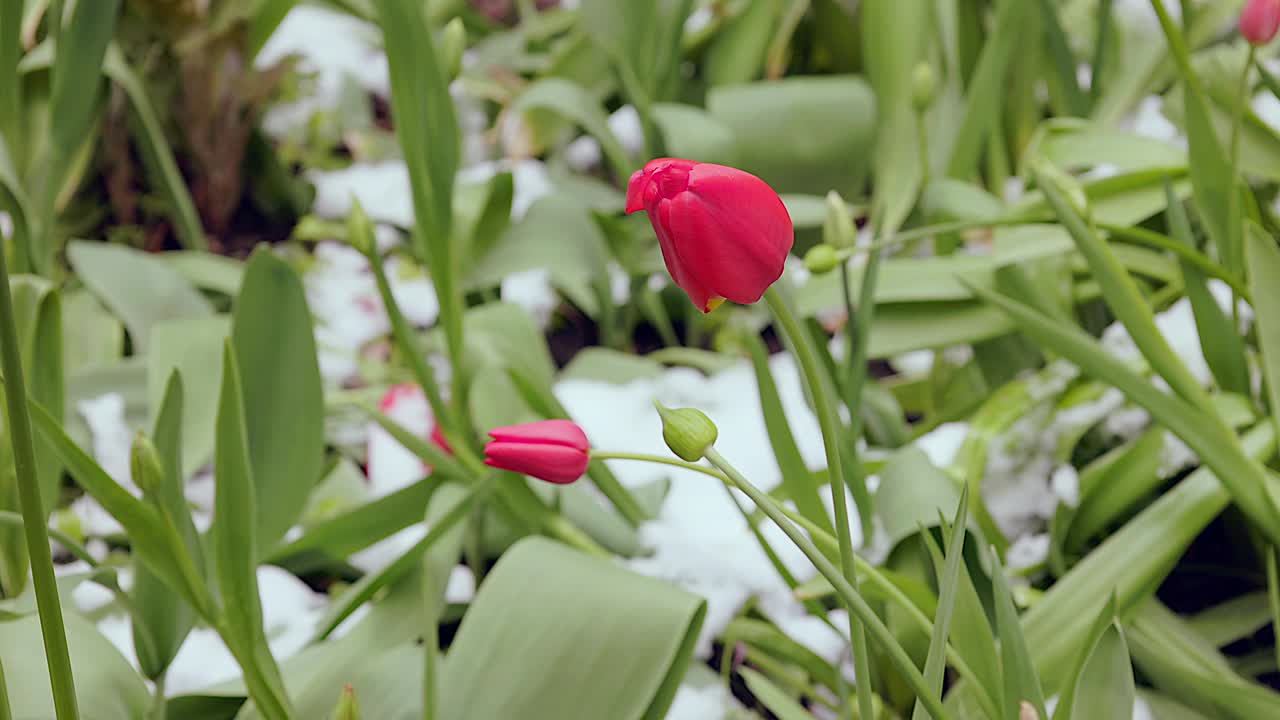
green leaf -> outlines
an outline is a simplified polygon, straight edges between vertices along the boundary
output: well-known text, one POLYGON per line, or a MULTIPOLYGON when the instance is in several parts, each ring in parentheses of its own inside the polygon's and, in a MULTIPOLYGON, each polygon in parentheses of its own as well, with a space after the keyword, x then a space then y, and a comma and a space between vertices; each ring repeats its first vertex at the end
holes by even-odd
POLYGON ((584 0, 578 11, 581 30, 613 61, 628 95, 644 116, 644 105, 673 97, 678 79, 678 67, 681 60, 680 45, 683 27, 691 6, 691 0, 656 0, 652 2, 636 3, 625 0, 584 0))
POLYGON ((1018 720, 1020 703, 1029 701, 1043 719, 1048 717, 1045 707, 1042 687, 1030 654, 1028 640, 1025 636, 1000 562, 993 553, 991 567, 992 589, 996 629, 1000 640, 1002 668, 1004 687, 1003 717, 1007 720, 1018 720))
POLYGON ((602 152, 617 178, 626 178, 634 168, 633 163, 620 142, 609 127, 607 116, 599 103, 586 89, 564 78, 548 77, 531 84, 515 100, 512 107, 519 111, 541 110, 555 113, 581 126, 600 143, 602 152))
MULTIPOLYGON (((135 563, 135 577, 131 594, 137 611, 133 618, 133 637, 139 664, 146 676, 153 679, 163 673, 175 656, 196 619, 194 609, 142 563, 135 563)), ((181 376, 175 371, 169 378, 155 423, 154 442, 164 468, 163 483, 157 494, 160 513, 176 527, 184 545, 175 551, 188 553, 199 573, 203 574, 203 549, 184 494, 184 477, 181 461, 181 422, 183 399, 181 376)))
POLYGON ((658 103, 652 109, 654 119, 664 138, 667 155, 703 162, 736 166, 738 156, 735 136, 730 128, 701 108, 677 103, 658 103))
POLYGON ((324 452, 323 397, 310 314, 300 279, 291 267, 265 247, 255 252, 248 262, 242 289, 236 303, 232 334, 243 383, 243 400, 257 515, 255 537, 259 555, 267 553, 300 516, 310 492, 321 478, 324 452))
POLYGON ((772 448, 782 474, 781 490, 805 517, 827 530, 831 530, 831 522, 818 492, 817 483, 799 451, 783 408, 768 362, 767 351, 759 337, 752 336, 744 339, 750 354, 759 393, 762 413, 772 448))
POLYGON ((1248 279, 1256 315, 1257 334, 1267 400, 1273 420, 1280 429, 1280 251, 1271 237, 1251 222, 1246 228, 1245 239, 1245 253, 1248 271, 1248 279))
POLYGON ((289 12, 298 0, 259 0, 250 19, 247 43, 247 57, 252 59, 258 54, 289 12))
POLYGON ((81 288, 62 292, 63 333, 63 359, 65 372, 70 377, 85 368, 113 363, 123 355, 125 335, 123 325, 87 290, 81 288))
MULTIPOLYGON (((150 695, 142 680, 116 648, 88 621, 75 612, 66 612, 64 619, 78 704, 95 720, 133 720, 146 716, 150 703, 150 695)), ((34 614, 22 618, 0 622, 0 663, 3 667, 9 695, 8 699, 14 718, 54 718, 52 697, 38 618, 34 614)))
POLYGON ((144 351, 150 346, 150 329, 163 320, 196 318, 215 314, 213 307, 187 280, 155 256, 120 245, 74 241, 69 244, 67 256, 78 277, 114 313, 124 322, 136 350, 144 351))
POLYGON ((456 720, 485 720, 508 717, 548 720, 570 717, 609 718, 613 720, 658 720, 664 717, 684 673, 705 611, 704 601, 662 582, 637 575, 607 560, 592 557, 543 538, 526 538, 509 549, 487 577, 455 637, 442 678, 441 716, 456 720), (504 681, 517 676, 521 682, 504 681))
POLYGON ((923 451, 912 445, 893 453, 880 470, 881 482, 876 493, 876 511, 883 523, 890 548, 917 533, 921 527, 933 527, 938 525, 939 515, 954 516, 959 506, 962 492, 957 482, 931 463, 923 451))
POLYGON ((244 272, 244 264, 237 259, 196 250, 179 250, 162 253, 161 258, 182 275, 192 284, 201 289, 220 293, 229 297, 235 297, 239 292, 244 272))
POLYGON ((707 49, 703 62, 703 71, 710 86, 734 85, 759 80, 762 74, 771 38, 778 25, 783 8, 781 0, 748 0, 741 7, 741 11, 723 24, 707 49))
POLYGON ((480 259, 486 256, 497 244, 504 230, 509 226, 512 202, 514 198, 514 181, 511 172, 500 172, 483 184, 460 184, 455 189, 454 210, 459 222, 459 236, 463 241, 466 273, 480 259))
MULTIPOLYGON (((963 550, 966 533, 968 492, 966 488, 962 493, 952 522, 950 539, 946 547, 945 561, 937 551, 931 536, 925 535, 929 543, 939 588, 938 608, 934 620, 924 672, 925 680, 940 694, 943 688, 943 676, 946 669, 946 648, 960 585, 960 576, 963 571, 963 550)), ((913 711, 913 720, 930 717, 929 712, 918 702, 913 711)))
POLYGON ((151 333, 152 343, 146 358, 147 405, 152 411, 151 422, 157 420, 170 377, 177 370, 185 379, 180 421, 177 425, 182 441, 181 457, 183 464, 181 471, 184 477, 188 477, 208 462, 213 453, 216 417, 216 407, 222 371, 222 347, 230 331, 230 320, 225 314, 205 317, 164 321, 156 324, 151 333))
POLYGON ((1035 19, 1035 4, 1030 2, 1008 2, 999 6, 996 14, 995 25, 982 49, 978 64, 969 80, 963 115, 953 143, 947 174, 953 178, 967 179, 977 171, 979 158, 1005 106, 1006 82, 1014 55, 1021 40, 1029 34, 1035 19))
POLYGON ((789 77, 782 80, 711 88, 707 96, 707 112, 731 130, 737 142, 737 156, 742 168, 761 177, 780 193, 797 193, 823 196, 833 188, 846 197, 858 197, 869 164, 875 124, 875 99, 868 85, 860 78, 848 76, 812 77, 789 77))
POLYGON ((777 686, 764 675, 750 668, 745 666, 737 670, 746 683, 752 694, 760 702, 780 720, 812 720, 813 716, 789 694, 777 686))
POLYGON ((1075 692, 1074 717, 1087 718, 1126 717, 1133 712, 1135 687, 1128 649, 1123 632, 1119 624, 1113 620, 1107 627, 1093 648, 1081 671, 1075 692))

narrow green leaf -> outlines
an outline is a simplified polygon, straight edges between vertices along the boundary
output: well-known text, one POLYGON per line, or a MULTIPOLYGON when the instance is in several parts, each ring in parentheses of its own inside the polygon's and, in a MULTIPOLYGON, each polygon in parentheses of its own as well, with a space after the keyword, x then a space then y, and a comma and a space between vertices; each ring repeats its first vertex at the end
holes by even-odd
MULTIPOLYGON (((1229 316, 1222 311, 1208 288, 1206 274, 1192 262, 1180 257, 1179 263, 1187 295, 1192 307, 1203 354, 1220 387, 1229 392, 1251 395, 1251 387, 1244 342, 1229 316)), ((1184 207, 1175 194, 1171 184, 1166 183, 1165 189, 1168 200, 1167 216, 1172 236, 1182 245, 1194 249, 1195 241, 1184 207)))
MULTIPOLYGON (((1113 593, 1092 622, 1085 634, 1060 696, 1060 700, 1053 713, 1052 720, 1070 720, 1074 711, 1076 698, 1080 696, 1080 690, 1084 669, 1101 637, 1115 622, 1117 610, 1116 598, 1113 593)), ((1092 717, 1083 714, 1082 718, 1092 717)))
MULTIPOLYGON (((963 564, 963 552, 967 521, 968 487, 962 491, 956 514, 952 521, 951 536, 946 548, 945 560, 938 556, 931 537, 928 538, 939 587, 939 600, 924 669, 925 681, 941 695, 944 674, 946 667, 946 650, 953 613, 955 607, 963 564)), ((922 704, 916 703, 912 716, 913 720, 931 717, 922 704)))
POLYGON ((991 556, 991 571, 993 599, 997 631, 1000 641, 1004 688, 1003 717, 1007 720, 1018 720, 1021 702, 1030 702, 1042 718, 1047 718, 1040 680, 1036 671, 1001 564, 993 552, 991 556))
POLYGON ((1280 250, 1270 236, 1255 224, 1249 222, 1245 235, 1245 252, 1247 260, 1249 286, 1253 297, 1261 362, 1267 395, 1267 402, 1273 420, 1280 429, 1280 250))
POLYGON ((1119 624, 1113 620, 1098 640, 1083 668, 1076 689, 1074 717, 1087 718, 1127 717, 1133 712, 1135 691, 1133 674, 1128 649, 1123 632, 1119 624))
POLYGON ((1040 0, 1039 7, 1047 43, 1047 49, 1054 73, 1051 77, 1064 96, 1066 114, 1075 117, 1087 117, 1089 100, 1077 82, 1077 64, 1073 56, 1067 35, 1060 21, 1057 4, 1049 0, 1040 0))
POLYGON ((249 23, 247 57, 252 60, 262 49, 285 17, 297 2, 297 0, 260 0, 257 4, 249 23))
POLYGON ((635 165, 609 126, 607 116, 597 100, 579 85, 563 78, 549 77, 531 84, 514 102, 513 108, 526 111, 533 110, 551 111, 568 119, 581 126, 599 142, 602 151, 616 177, 627 178, 635 165))
MULTIPOLYGON (((22 147, 23 137, 22 132, 22 84, 17 65, 22 54, 21 37, 20 29, 24 2, 0 2, 0 98, 6 98, 0 106, 0 142, 22 147)), ((26 267, 18 270, 25 271, 26 267)))
POLYGON ((831 532, 831 521, 817 489, 817 483, 800 453, 781 403, 780 397, 768 363, 768 356, 761 340, 753 335, 745 339, 750 355, 760 397, 761 409, 772 448, 782 474, 781 488, 787 498, 794 502, 798 510, 811 521, 831 532))
POLYGON ((324 414, 321 381, 316 356, 311 316, 302 285, 294 269, 263 246, 250 258, 235 309, 232 330, 233 345, 242 379, 244 417, 255 493, 256 521, 254 539, 258 554, 266 554, 299 517, 311 491, 322 475, 324 445, 324 414))
POLYGON ((737 670, 754 696, 780 720, 812 720, 813 715, 801 705, 788 693, 777 686, 764 675, 748 667, 743 667, 737 670))
MULTIPOLYGON (((451 570, 457 563, 462 550, 465 526, 457 522, 435 543, 426 549, 421 558, 421 573, 423 600, 423 645, 424 661, 423 696, 423 720, 436 720, 439 701, 439 687, 437 679, 439 672, 438 626, 445 603, 445 594, 451 570)), ((456 484, 446 484, 434 495, 427 509, 424 522, 428 528, 442 521, 458 509, 468 504, 472 496, 456 484)))

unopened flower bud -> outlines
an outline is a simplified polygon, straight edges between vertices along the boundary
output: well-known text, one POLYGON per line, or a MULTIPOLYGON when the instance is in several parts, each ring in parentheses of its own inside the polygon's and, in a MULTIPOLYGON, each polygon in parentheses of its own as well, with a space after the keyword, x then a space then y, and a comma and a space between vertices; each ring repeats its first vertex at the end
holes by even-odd
POLYGON ((460 17, 456 17, 443 28, 439 45, 439 57, 443 73, 448 82, 457 77, 461 70, 463 54, 466 48, 467 37, 465 27, 460 17))
POLYGON ((130 456, 130 465, 133 482, 143 491, 144 495, 150 498, 158 497, 164 480, 164 469, 157 450, 154 445, 144 433, 140 431, 135 435, 130 456))
POLYGON ((806 253, 804 260, 806 269, 814 275, 820 275, 830 272, 839 266, 840 260, 838 253, 832 246, 824 243, 815 246, 806 253))
POLYGON ((857 230, 847 204, 839 194, 834 190, 827 193, 826 200, 827 210, 823 228, 823 242, 835 249, 844 249, 853 247, 857 241, 857 230))
POLYGON ((333 720, 358 720, 360 715, 355 691, 351 684, 346 684, 343 689, 338 703, 333 714, 333 720))
POLYGON ((912 75, 912 102, 914 110, 918 113, 922 113, 930 108, 934 102, 936 91, 936 80, 932 66, 927 62, 921 61, 914 69, 912 75))
POLYGON ((707 449, 713 446, 718 437, 718 430, 712 421, 702 412, 694 408, 671 409, 655 403, 662 420, 664 440, 673 453, 685 461, 694 462, 703 458, 707 449))
POLYGON ((363 209, 358 199, 353 196, 351 202, 351 207, 348 214, 347 229, 348 242, 354 249, 367 256, 373 256, 376 251, 376 239, 373 224, 363 209))
POLYGON ((1275 36, 1280 28, 1280 0, 1249 0, 1241 12, 1239 23, 1239 28, 1242 36, 1251 44, 1255 46, 1261 46, 1269 43, 1275 36))

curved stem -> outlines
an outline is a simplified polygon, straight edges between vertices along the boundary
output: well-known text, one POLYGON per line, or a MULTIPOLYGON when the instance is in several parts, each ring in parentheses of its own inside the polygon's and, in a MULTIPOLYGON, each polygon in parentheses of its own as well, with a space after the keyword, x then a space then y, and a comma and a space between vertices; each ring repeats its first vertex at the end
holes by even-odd
MULTIPOLYGON (((875 590, 904 612, 923 634, 932 635, 933 623, 908 596, 873 565, 862 557, 854 555, 856 569, 875 590)), ((613 459, 646 462, 670 466, 693 471, 718 480, 728 488, 738 487, 721 470, 698 463, 693 463, 669 457, 639 453, 611 451, 599 451, 592 449, 592 459, 605 460, 613 459)), ((829 532, 801 514, 781 504, 776 504, 778 510, 810 535, 816 548, 829 557, 838 557, 838 542, 829 532)), ((972 668, 949 642, 947 648, 948 659, 960 676, 969 679, 979 691, 979 696, 989 717, 999 717, 994 700, 989 695, 985 686, 972 668)))
MULTIPOLYGON (((952 716, 943 706, 940 700, 930 688, 917 667, 890 631, 846 578, 814 544, 812 540, 788 518, 773 499, 750 483, 743 475, 713 448, 706 450, 706 458, 723 471, 735 486, 750 497, 762 511, 774 521, 831 584, 849 611, 851 626, 855 619, 874 637, 898 672, 915 693, 920 702, 935 720, 949 720, 952 716)), ((866 692, 869 701, 871 690, 866 676, 856 676, 859 698, 866 692)))
POLYGON ((1129 227, 1098 223, 1097 228, 1114 236, 1170 252, 1193 265, 1210 277, 1220 280, 1228 285, 1240 297, 1251 303, 1251 294, 1243 281, 1231 271, 1206 256, 1194 248, 1156 232, 1140 227, 1129 227))
MULTIPOLYGON (((1227 258, 1227 265, 1234 271, 1241 271, 1243 260, 1243 224, 1240 218, 1240 191, 1237 185, 1237 179, 1240 173, 1239 160, 1239 147, 1244 108, 1248 91, 1248 78, 1256 56, 1256 47, 1249 43, 1247 57, 1240 74, 1232 116, 1228 160, 1230 168, 1229 176, 1231 185, 1229 189, 1227 217, 1231 246, 1231 257, 1227 258)), ((1238 295, 1233 287, 1232 298, 1232 312, 1233 328, 1239 328, 1240 324, 1238 295)))
MULTIPOLYGON (((821 429, 828 466, 828 471, 842 571, 851 588, 856 588, 857 579, 846 495, 847 483, 842 464, 840 442, 844 429, 835 413, 811 341, 774 287, 765 292, 765 299, 783 331, 789 338, 811 396, 821 429)), ((860 622, 856 622, 853 607, 847 607, 850 619, 850 638, 853 652, 859 709, 864 717, 871 717, 871 674, 864 630, 860 622)), ((866 494, 864 485, 859 494, 855 488, 855 497, 864 498, 866 494)))
POLYGON ((38 483, 33 434, 27 403, 27 397, 4 247, 0 242, 0 361, 6 381, 5 396, 8 411, 7 420, 24 529, 56 717, 60 720, 75 720, 79 715, 69 652, 48 537, 45 512, 38 483))

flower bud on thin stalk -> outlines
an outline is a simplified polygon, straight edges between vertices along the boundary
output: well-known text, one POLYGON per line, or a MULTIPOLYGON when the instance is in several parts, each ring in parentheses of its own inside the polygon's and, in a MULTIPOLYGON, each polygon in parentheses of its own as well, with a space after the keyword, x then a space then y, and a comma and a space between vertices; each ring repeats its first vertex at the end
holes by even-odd
POLYGON ((571 484, 585 473, 590 461, 588 440, 581 427, 569 420, 553 419, 519 425, 494 428, 488 432, 493 439, 485 446, 485 465, 523 474, 556 484, 571 484))
POLYGON ((662 420, 664 440, 671 451, 685 461, 696 462, 704 457, 707 449, 713 446, 718 437, 718 430, 714 423, 701 411, 693 408, 670 409, 655 401, 655 406, 662 420))
POLYGON ((932 106, 936 96, 936 80, 932 66, 927 62, 922 61, 913 69, 912 78, 912 101, 913 109, 918 113, 924 113, 932 106))
POLYGON ((130 467, 133 481, 143 492, 145 497, 154 502, 159 502, 159 497, 164 479, 164 469, 157 450, 145 433, 138 431, 135 436, 130 455, 130 467))
POLYGON ((826 197, 826 212, 823 228, 823 242, 838 250, 853 248, 857 242, 857 229, 852 215, 846 202, 838 192, 831 190, 826 197))
POLYGON ((1268 44, 1275 36, 1280 28, 1280 0, 1249 0, 1241 12, 1239 22, 1239 29, 1242 36, 1252 45, 1256 47, 1268 44))
POLYGON ((838 267, 841 261, 840 253, 830 245, 824 243, 815 246, 806 253, 804 260, 806 269, 814 275, 821 275, 830 272, 838 267))
POLYGON ((465 25, 460 17, 456 17, 443 28, 439 45, 440 61, 446 81, 451 81, 458 76, 461 70, 463 57, 466 47, 467 39, 465 25))

